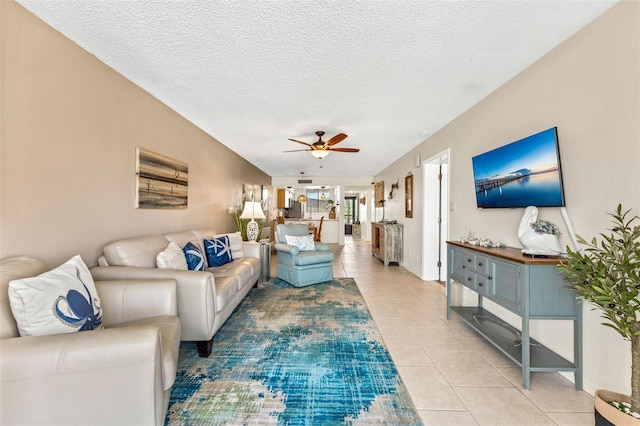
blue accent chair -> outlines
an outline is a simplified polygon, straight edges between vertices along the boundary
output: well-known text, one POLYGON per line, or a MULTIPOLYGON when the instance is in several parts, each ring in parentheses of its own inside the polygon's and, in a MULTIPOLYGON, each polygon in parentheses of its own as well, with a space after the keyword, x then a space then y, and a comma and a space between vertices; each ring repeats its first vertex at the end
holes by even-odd
POLYGON ((299 251, 298 247, 293 246, 286 244, 286 235, 293 236, 302 236, 309 235, 309 230, 307 224, 277 224, 275 249, 277 253, 277 271, 276 276, 296 287, 301 287, 333 280, 333 275, 332 264, 334 257, 329 245, 317 242, 314 243, 315 247, 315 251, 299 251))

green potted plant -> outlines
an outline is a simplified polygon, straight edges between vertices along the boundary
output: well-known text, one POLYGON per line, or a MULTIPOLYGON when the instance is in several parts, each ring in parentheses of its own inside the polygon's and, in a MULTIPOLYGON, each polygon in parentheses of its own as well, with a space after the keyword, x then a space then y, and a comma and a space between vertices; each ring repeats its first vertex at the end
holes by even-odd
POLYGON ((329 208, 329 219, 335 219, 336 217, 336 208, 334 200, 330 199, 327 199, 326 201, 329 208))
POLYGON ((623 211, 619 204, 615 213, 611 213, 613 226, 608 234, 600 233, 600 242, 595 237, 589 242, 578 236, 577 240, 585 249, 574 251, 567 247, 568 259, 562 262, 560 268, 565 271, 568 286, 583 299, 594 304, 594 309, 601 309, 603 318, 609 320, 602 324, 610 327, 631 343, 632 359, 631 386, 631 395, 627 396, 613 392, 602 390, 596 392, 595 406, 596 410, 596 425, 640 425, 640 417, 629 413, 640 413, 640 230, 640 226, 635 221, 640 218, 631 214, 631 210, 623 211), (620 403, 626 404, 629 409, 619 408, 620 403), (613 400, 617 402, 618 406, 612 405, 613 400))

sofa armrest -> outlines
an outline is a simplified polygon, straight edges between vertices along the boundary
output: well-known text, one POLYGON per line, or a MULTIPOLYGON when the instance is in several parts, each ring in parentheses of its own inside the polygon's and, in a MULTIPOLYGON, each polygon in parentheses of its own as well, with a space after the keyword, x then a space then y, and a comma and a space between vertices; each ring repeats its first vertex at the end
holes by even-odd
POLYGON ((103 311, 103 324, 107 327, 132 321, 161 316, 177 316, 177 296, 176 281, 172 279, 156 280, 121 280, 99 281, 95 282, 101 302, 103 311))
POLYGON ((258 242, 243 241, 242 244, 242 248, 244 256, 247 257, 260 258, 260 248, 261 244, 258 242))
POLYGON ((299 249, 295 246, 288 245, 283 243, 276 243, 275 246, 276 251, 281 252, 287 253, 293 255, 295 255, 299 253, 299 249))
POLYGON ((214 336, 214 323, 216 311, 215 300, 216 296, 214 276, 211 272, 203 271, 178 270, 119 266, 99 266, 90 269, 94 280, 137 280, 174 279, 177 284, 177 310, 182 324, 181 337, 182 341, 208 341, 214 336))
POLYGON ((0 358, 0 424, 87 424, 99 420, 99 424, 163 424, 165 414, 163 377, 160 330, 157 326, 143 326, 42 336, 18 337, 1 340, 2 354, 0 358))

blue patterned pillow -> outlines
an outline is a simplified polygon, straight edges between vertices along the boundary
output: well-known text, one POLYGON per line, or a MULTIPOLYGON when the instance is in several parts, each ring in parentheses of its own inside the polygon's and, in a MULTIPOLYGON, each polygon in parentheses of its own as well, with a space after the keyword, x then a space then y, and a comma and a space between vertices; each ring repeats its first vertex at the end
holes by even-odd
POLYGON ((204 258, 202 253, 197 246, 190 242, 183 248, 189 271, 190 270, 203 271, 205 270, 204 258))
POLYGON ((208 240, 204 240, 204 243, 209 267, 220 266, 232 261, 231 247, 228 236, 222 236, 224 237, 215 238, 208 240))

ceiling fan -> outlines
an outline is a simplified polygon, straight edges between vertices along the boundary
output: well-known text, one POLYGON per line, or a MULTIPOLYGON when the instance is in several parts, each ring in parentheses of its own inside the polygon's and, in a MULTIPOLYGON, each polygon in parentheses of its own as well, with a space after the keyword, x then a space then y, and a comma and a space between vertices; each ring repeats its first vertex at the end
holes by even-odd
POLYGON ((316 131, 315 134, 319 137, 318 141, 311 144, 298 140, 289 138, 289 140, 298 143, 308 146, 308 149, 304 149, 284 151, 285 152, 289 152, 310 151, 313 156, 319 159, 324 159, 331 151, 342 152, 346 152, 355 153, 359 152, 359 149, 353 148, 334 148, 333 146, 348 137, 345 133, 340 133, 325 141, 322 140, 322 136, 326 133, 323 131, 316 131))

